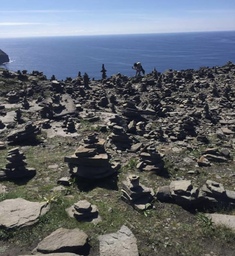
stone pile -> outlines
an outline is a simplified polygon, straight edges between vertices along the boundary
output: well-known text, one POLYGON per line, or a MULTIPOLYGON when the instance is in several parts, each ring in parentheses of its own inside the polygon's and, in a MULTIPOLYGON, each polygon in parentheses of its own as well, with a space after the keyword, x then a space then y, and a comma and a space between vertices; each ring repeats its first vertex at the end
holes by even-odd
POLYGON ((226 190, 221 183, 216 182, 211 180, 207 180, 204 185, 199 188, 195 186, 193 186, 191 180, 177 180, 171 182, 169 186, 159 187, 156 196, 159 201, 175 203, 187 209, 212 210, 219 206, 228 207, 235 207, 235 191, 226 190))
POLYGON ((232 160, 232 158, 229 150, 225 148, 224 149, 214 148, 207 148, 202 154, 202 155, 198 160, 197 158, 197 162, 200 167, 209 166, 214 162, 221 163, 225 163, 232 160))
POLYGON ((128 135, 125 131, 123 127, 118 125, 113 125, 115 126, 110 127, 111 131, 112 131, 110 135, 109 134, 107 141, 108 139, 108 146, 116 150, 123 150, 130 149, 132 144, 132 142, 128 135))
POLYGON ((123 104, 122 112, 122 116, 124 116, 127 120, 132 121, 132 120, 139 121, 143 119, 143 118, 139 112, 139 111, 134 103, 135 102, 128 101, 123 104))
POLYGON ((21 123, 23 123, 22 114, 22 113, 21 109, 17 109, 15 112, 16 114, 14 118, 15 121, 20 124, 21 123))
POLYGON ((7 95, 7 99, 9 103, 13 104, 14 103, 18 103, 20 98, 18 93, 14 91, 10 91, 7 95))
POLYGON ((63 129, 64 128, 66 132, 72 133, 76 132, 76 129, 74 120, 72 118, 68 118, 64 121, 63 125, 63 129))
POLYGON ((13 131, 7 136, 7 141, 11 144, 23 143, 27 144, 28 143, 35 142, 37 139, 37 135, 41 132, 39 127, 31 122, 28 122, 27 124, 23 126, 23 128, 13 131))
POLYGON ((86 200, 80 200, 71 207, 66 210, 67 212, 70 217, 73 217, 79 221, 89 221, 97 223, 97 222, 101 220, 98 213, 98 209, 97 209, 96 205, 92 205, 86 200))
POLYGON ((0 173, 0 179, 14 179, 31 178, 36 175, 36 170, 33 168, 26 168, 27 164, 25 161, 26 158, 23 152, 20 151, 19 148, 14 148, 8 151, 7 160, 8 162, 5 167, 0 173))
POLYGON ((126 180, 122 182, 122 194, 121 198, 126 202, 133 206, 135 208, 139 210, 143 210, 147 209, 152 206, 152 204, 154 197, 154 193, 152 189, 146 187, 139 182, 139 176, 135 175, 129 175, 126 180))
POLYGON ((136 167, 137 167, 138 170, 143 171, 152 171, 156 173, 157 174, 165 174, 163 173, 164 169, 164 163, 162 155, 159 153, 154 145, 150 145, 143 147, 140 151, 139 156, 139 160, 136 167))
POLYGON ((80 145, 72 156, 68 156, 64 158, 64 161, 68 163, 70 170, 72 176, 76 176, 85 178, 90 179, 98 179, 106 177, 111 175, 116 172, 116 168, 110 164, 109 160, 109 156, 105 150, 105 139, 97 139, 97 134, 92 134, 83 140, 83 143, 80 145))

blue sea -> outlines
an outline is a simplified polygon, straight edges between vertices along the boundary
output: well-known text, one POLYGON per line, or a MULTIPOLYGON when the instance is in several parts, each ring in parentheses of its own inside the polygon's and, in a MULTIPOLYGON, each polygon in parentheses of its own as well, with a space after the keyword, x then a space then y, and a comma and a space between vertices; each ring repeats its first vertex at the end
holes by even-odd
POLYGON ((134 76, 135 72, 132 68, 134 62, 140 61, 145 69, 146 73, 150 73, 154 69, 163 72, 169 69, 179 70, 190 69, 198 69, 201 67, 207 67, 220 66, 225 64, 229 61, 235 62, 235 31, 222 32, 203 32, 181 33, 150 34, 132 35, 81 36, 65 37, 13 38, 8 38, 0 39, 0 48, 9 55, 11 61, 5 65, 0 66, 12 71, 23 70, 30 72, 34 70, 42 72, 49 78, 54 74, 58 80, 63 80, 68 77, 75 78, 80 70, 82 75, 86 72, 90 78, 101 79, 101 72, 102 64, 104 64, 107 71, 108 77, 118 73, 128 76, 134 76))

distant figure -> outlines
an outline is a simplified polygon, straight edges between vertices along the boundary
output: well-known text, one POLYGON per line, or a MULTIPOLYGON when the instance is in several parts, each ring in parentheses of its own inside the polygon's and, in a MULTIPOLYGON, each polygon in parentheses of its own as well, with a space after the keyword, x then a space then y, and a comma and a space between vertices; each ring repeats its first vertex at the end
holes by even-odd
POLYGON ((107 77, 106 73, 107 71, 104 66, 104 64, 102 64, 102 70, 100 71, 102 74, 102 79, 106 79, 107 77))
POLYGON ((136 70, 136 76, 140 76, 142 71, 143 76, 145 74, 145 70, 143 68, 141 63, 140 62, 136 62, 136 64, 135 62, 132 68, 132 69, 136 70))

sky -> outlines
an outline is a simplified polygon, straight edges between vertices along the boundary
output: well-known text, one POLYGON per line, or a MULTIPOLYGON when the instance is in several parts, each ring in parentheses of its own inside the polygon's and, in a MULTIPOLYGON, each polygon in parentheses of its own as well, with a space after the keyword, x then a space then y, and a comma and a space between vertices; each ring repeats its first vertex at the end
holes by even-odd
POLYGON ((131 34, 154 33, 196 32, 203 31, 222 31, 235 30, 235 0, 8 0, 0 0, 0 38, 21 37, 54 36, 102 35, 115 34, 131 34))

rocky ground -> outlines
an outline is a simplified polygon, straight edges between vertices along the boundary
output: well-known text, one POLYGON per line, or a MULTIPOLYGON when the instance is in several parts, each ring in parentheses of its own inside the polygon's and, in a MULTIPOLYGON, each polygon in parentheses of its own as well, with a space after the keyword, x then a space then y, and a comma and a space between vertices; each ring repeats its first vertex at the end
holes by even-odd
POLYGON ((231 242, 234 238, 235 175, 234 171, 235 95, 235 65, 229 61, 226 65, 219 67, 203 67, 198 70, 171 70, 161 73, 156 70, 142 77, 127 77, 120 74, 100 80, 91 80, 86 75, 59 81, 54 77, 47 79, 41 72, 35 71, 31 73, 24 71, 13 72, 0 69, 0 148, 1 152, 0 165, 0 190, 1 202, 0 221, 1 255, 52 254, 67 252, 63 255, 141 255, 233 255, 235 247, 231 242), (75 236, 81 236, 80 244, 71 238, 75 236), (22 238, 22 234, 28 238, 28 244, 22 238), (68 237, 61 242, 58 237, 68 237), (108 247, 114 236, 113 246, 108 247), (58 244, 52 245, 54 240, 59 240, 58 244), (37 205, 28 207, 32 202, 37 205), (59 213, 62 206, 64 213, 59 213), (56 215, 58 221, 53 221, 56 215), (13 212, 17 212, 17 219, 13 212), (34 212, 27 210, 32 208, 34 212))

